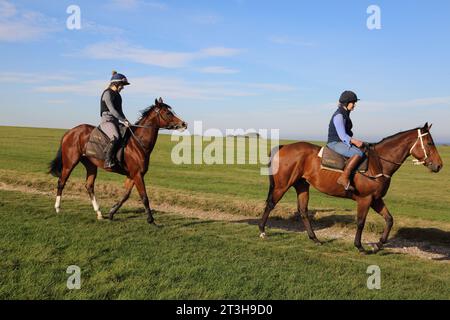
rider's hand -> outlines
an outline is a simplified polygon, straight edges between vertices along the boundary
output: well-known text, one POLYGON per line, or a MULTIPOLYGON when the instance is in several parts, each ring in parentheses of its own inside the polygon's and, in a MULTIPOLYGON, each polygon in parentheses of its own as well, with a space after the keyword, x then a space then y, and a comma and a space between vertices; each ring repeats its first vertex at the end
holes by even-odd
POLYGON ((130 126, 130 122, 127 120, 125 120, 124 123, 125 126, 129 128, 130 126))
POLYGON ((351 142, 352 144, 359 148, 363 147, 364 144, 365 143, 357 139, 353 139, 352 137, 351 142))

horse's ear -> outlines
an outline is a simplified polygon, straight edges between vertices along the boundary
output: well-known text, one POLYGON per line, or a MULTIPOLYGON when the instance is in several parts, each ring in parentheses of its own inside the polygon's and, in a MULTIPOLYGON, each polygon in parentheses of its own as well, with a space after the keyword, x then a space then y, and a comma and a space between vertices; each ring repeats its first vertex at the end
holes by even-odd
POLYGON ((155 99, 155 106, 157 106, 159 104, 158 99, 155 99))
POLYGON ((424 129, 426 130, 429 129, 428 122, 426 122, 423 128, 424 129))
POLYGON ((428 130, 430 130, 433 124, 431 124, 428 126, 428 130))
POLYGON ((159 99, 159 103, 161 103, 162 105, 163 101, 163 100, 160 96, 159 99))

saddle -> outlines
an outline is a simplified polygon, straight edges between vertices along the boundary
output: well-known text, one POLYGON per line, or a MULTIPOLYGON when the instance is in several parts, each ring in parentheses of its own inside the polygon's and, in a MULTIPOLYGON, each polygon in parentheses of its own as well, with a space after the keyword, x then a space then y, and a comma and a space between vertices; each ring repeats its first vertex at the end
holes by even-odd
MULTIPOLYGON (((343 156, 334 151, 327 146, 321 148, 318 155, 321 159, 321 169, 330 170, 332 171, 343 172, 344 169, 349 158, 343 156)), ((368 159, 367 152, 365 159, 358 167, 357 171, 362 172, 367 172, 368 168, 368 159)))
MULTIPOLYGON (((106 158, 105 150, 110 141, 107 135, 101 130, 100 126, 97 126, 91 133, 88 141, 86 147, 85 156, 92 157, 101 160, 105 160, 106 158)), ((120 141, 120 145, 117 149, 116 157, 118 165, 123 168, 124 155, 124 151, 129 139, 130 135, 125 126, 119 126, 120 141)))

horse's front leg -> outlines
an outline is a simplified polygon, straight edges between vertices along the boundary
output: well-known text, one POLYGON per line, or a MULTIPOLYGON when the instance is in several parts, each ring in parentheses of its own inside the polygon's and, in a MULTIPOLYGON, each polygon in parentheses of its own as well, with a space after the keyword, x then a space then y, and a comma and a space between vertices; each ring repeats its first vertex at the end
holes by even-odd
POLYGON ((386 224, 384 229, 383 234, 379 241, 376 245, 376 251, 378 251, 382 249, 383 245, 387 242, 389 234, 393 225, 393 218, 385 204, 382 198, 378 199, 377 199, 372 202, 371 207, 379 214, 384 217, 386 224))
POLYGON ((126 191, 124 195, 121 200, 114 205, 111 209, 109 213, 109 219, 112 220, 113 220, 114 215, 128 199, 135 184, 133 179, 127 178, 125 182, 125 187, 126 191))
POLYGON ((145 185, 143 177, 143 175, 139 173, 139 174, 135 175, 133 179, 134 183, 135 184, 145 208, 145 210, 148 216, 146 221, 150 224, 154 223, 154 219, 152 213, 152 211, 150 207, 145 185))
POLYGON ((357 200, 357 229, 355 237, 354 244, 361 253, 366 253, 365 249, 364 248, 361 243, 362 232, 364 228, 366 219, 370 206, 372 202, 372 197, 367 197, 369 198, 361 198, 357 200))

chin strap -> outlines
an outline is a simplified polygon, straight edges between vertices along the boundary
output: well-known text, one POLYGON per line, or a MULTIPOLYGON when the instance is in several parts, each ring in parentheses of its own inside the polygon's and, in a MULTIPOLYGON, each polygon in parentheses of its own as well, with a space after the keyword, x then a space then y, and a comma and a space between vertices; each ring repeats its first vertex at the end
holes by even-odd
POLYGON ((418 129, 417 132, 418 132, 418 136, 414 144, 411 148, 409 152, 411 156, 413 150, 416 146, 419 141, 420 141, 420 145, 423 151, 424 155, 424 159, 422 160, 417 159, 413 159, 413 164, 416 165, 421 165, 425 163, 425 161, 428 157, 427 151, 426 150, 424 146, 423 137, 429 134, 428 132, 422 134, 420 129, 418 129))

